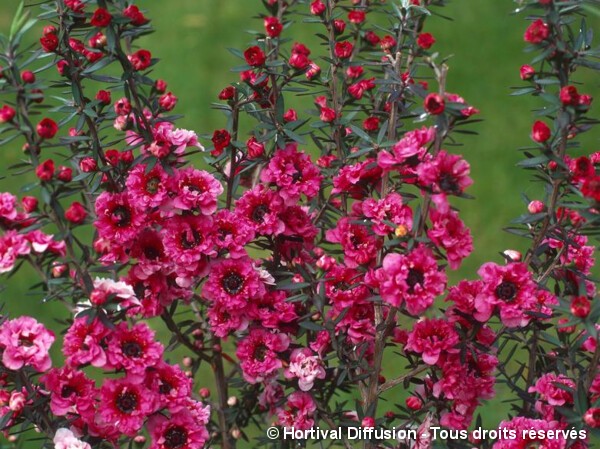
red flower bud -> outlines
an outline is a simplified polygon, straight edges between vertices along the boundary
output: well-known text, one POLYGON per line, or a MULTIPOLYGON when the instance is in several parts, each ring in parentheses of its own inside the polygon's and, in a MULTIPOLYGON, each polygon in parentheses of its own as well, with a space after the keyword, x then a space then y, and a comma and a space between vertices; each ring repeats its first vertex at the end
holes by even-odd
POLYGON ((148 50, 142 49, 128 56, 128 58, 134 69, 138 71, 144 70, 150 66, 152 55, 148 50))
POLYGON ((51 34, 46 34, 42 37, 40 39, 40 43, 44 51, 49 53, 55 51, 59 44, 59 42, 58 38, 56 34, 50 33, 51 34))
POLYGON ((30 196, 26 196, 21 199, 22 206, 25 211, 25 212, 30 213, 34 211, 38 208, 38 200, 36 197, 30 196))
POLYGON ((132 4, 123 10, 123 15, 129 18, 132 24, 136 26, 141 26, 148 22, 148 19, 140 11, 138 7, 132 4))
POLYGON ((106 160, 111 166, 115 166, 119 164, 120 158, 120 152, 116 149, 109 149, 104 152, 106 160))
POLYGON ((532 132, 531 136, 534 141, 540 143, 546 142, 550 138, 552 133, 550 129, 544 122, 540 121, 536 121, 532 128, 532 132))
POLYGON ((366 14, 365 11, 361 10, 350 10, 348 14, 348 19, 351 23, 356 24, 360 24, 364 22, 366 18, 366 14))
POLYGON ((21 74, 21 78, 23 82, 27 84, 31 84, 35 82, 36 78, 34 73, 32 71, 28 70, 27 71, 23 71, 21 74))
POLYGON ((134 155, 132 150, 126 150, 122 152, 121 151, 120 156, 119 155, 121 161, 125 164, 130 164, 132 163, 134 159, 134 155))
POLYGON ((520 78, 523 80, 527 80, 532 78, 535 74, 535 70, 532 66, 528 65, 522 65, 520 69, 520 78))
POLYGON ((580 96, 575 86, 570 85, 563 87, 560 91, 559 97, 562 104, 566 106, 577 106, 580 100, 580 96))
POLYGON ((265 63, 266 59, 266 55, 260 47, 256 46, 252 46, 245 50, 244 55, 246 61, 248 65, 255 67, 261 66, 265 63))
POLYGON ((528 27, 524 34, 524 38, 525 42, 534 44, 538 44, 547 39, 550 35, 550 27, 541 19, 537 19, 528 27))
POLYGON ((58 131, 58 126, 55 121, 49 118, 43 118, 37 125, 36 129, 37 133, 41 138, 46 139, 50 139, 54 137, 58 131))
POLYGON ((99 90, 97 93, 95 98, 103 105, 107 105, 111 103, 111 94, 109 91, 105 90, 99 90))
POLYGON ((235 87, 231 86, 227 86, 229 87, 226 87, 219 93, 218 98, 221 100, 230 100, 230 99, 234 98, 236 92, 235 87))
POLYGON ((92 172, 97 170, 97 164, 95 160, 91 157, 85 157, 80 160, 79 165, 81 171, 85 173, 87 173, 92 172))
POLYGON ((105 27, 109 25, 112 19, 112 15, 106 9, 102 8, 97 8, 93 14, 90 21, 90 25, 97 27, 105 27))
POLYGON ((38 165, 36 169, 36 176, 42 181, 49 181, 53 178, 55 169, 54 162, 51 158, 38 165))
POLYGON ((424 103, 424 107, 426 111, 430 114, 434 115, 438 115, 444 112, 445 108, 445 101, 443 97, 436 93, 429 93, 425 99, 424 103))
POLYGON ((375 426, 375 420, 373 417, 367 416, 362 419, 361 426, 365 428, 371 428, 375 426))
POLYGON ((346 23, 341 19, 336 19, 334 20, 333 21, 333 26, 335 34, 343 34, 345 30, 346 26, 346 23))
POLYGON ((263 155, 264 153, 264 144, 257 141, 256 137, 253 136, 246 142, 248 158, 254 159, 263 155))
POLYGON ((380 122, 378 117, 369 117, 363 121, 363 128, 367 131, 375 131, 380 128, 379 127, 380 122))
POLYGON ((411 396, 407 398, 405 402, 407 407, 412 410, 419 410, 422 408, 423 404, 422 400, 419 398, 415 396, 411 396))
POLYGON ((349 58, 352 54, 354 47, 352 43, 348 41, 344 41, 342 42, 338 42, 335 44, 334 51, 335 55, 340 59, 345 59, 349 58))
POLYGON ((384 51, 388 51, 397 45, 397 41, 394 37, 390 35, 386 35, 383 39, 381 39, 379 43, 382 50, 384 51))
POLYGON ((15 116, 16 112, 13 108, 7 105, 3 105, 0 109, 0 124, 12 121, 15 116))
POLYGON ((64 166, 60 166, 59 169, 57 177, 60 180, 64 182, 70 182, 72 179, 72 169, 69 167, 64 166))
POLYGON ((284 113, 283 117, 284 121, 288 122, 292 122, 298 120, 297 111, 296 113, 295 109, 290 108, 284 113))
POLYGON ((333 122, 336 118, 336 113, 334 109, 327 107, 323 107, 321 110, 320 116, 320 120, 327 123, 333 122))
POLYGON ((166 111, 171 111, 176 106, 178 99, 175 95, 173 95, 171 91, 167 93, 162 95, 159 99, 159 104, 162 109, 166 111))
POLYGON ((43 34, 44 36, 50 34, 56 34, 57 30, 55 26, 51 25, 48 25, 43 28, 43 34))
POLYGON ((266 17, 264 20, 264 27, 267 35, 273 38, 278 37, 281 33, 283 29, 283 26, 276 17, 266 17))
POLYGON ((160 79, 159 79, 155 81, 154 88, 156 91, 156 92, 161 94, 165 92, 167 88, 167 84, 164 80, 160 79))
POLYGON ((584 415, 583 419, 587 426, 591 427, 592 428, 596 428, 600 427, 600 408, 589 408, 584 415))
POLYGON ((542 212, 546 209, 544 203, 538 200, 532 200, 528 205, 528 209, 529 213, 533 214, 537 214, 542 212))
POLYGON ((570 309, 571 313, 575 316, 580 318, 584 318, 588 316, 590 312, 591 308, 591 304, 589 300, 584 296, 577 296, 572 299, 570 309))
POLYGON ((376 33, 372 31, 367 31, 369 32, 366 32, 364 37, 367 42, 371 45, 374 46, 380 43, 381 39, 377 35, 376 33))
POLYGON ((215 130, 213 134, 212 141, 215 148, 211 153, 215 156, 217 156, 221 154, 225 148, 229 145, 231 141, 231 135, 227 130, 223 129, 221 130, 215 130))
POLYGON ((131 111, 131 105, 128 99, 124 97, 123 97, 116 102, 114 106, 114 110, 117 115, 128 115, 131 111))
POLYGON ((81 203, 77 202, 73 202, 65 212, 65 218, 70 222, 76 224, 81 224, 85 219, 87 215, 85 208, 81 203))
POLYGON ((417 40, 417 45, 422 48, 426 50, 430 48, 436 41, 434 37, 429 33, 422 33, 418 35, 417 40))
POLYGON ((315 0, 311 3, 310 8, 310 13, 313 15, 320 16, 325 12, 326 8, 326 7, 322 0, 315 0))

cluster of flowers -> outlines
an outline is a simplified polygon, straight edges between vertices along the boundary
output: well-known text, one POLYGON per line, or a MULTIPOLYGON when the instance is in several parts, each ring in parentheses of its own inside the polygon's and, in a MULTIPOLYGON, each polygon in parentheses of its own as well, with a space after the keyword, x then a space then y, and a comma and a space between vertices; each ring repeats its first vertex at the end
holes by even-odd
MULTIPOLYGON (((378 65, 396 71, 401 49, 412 55, 410 61, 427 55, 436 38, 420 29, 427 0, 408 1, 417 16, 414 35, 378 35, 365 27, 371 8, 358 0, 347 11, 347 22, 321 0, 311 1, 308 11, 330 33, 330 57, 341 85, 320 78, 321 71, 306 45, 296 42, 282 64, 268 64, 279 57, 279 39, 287 23, 287 3, 267 0, 263 39, 242 52, 247 65, 239 84, 223 89, 219 95, 233 115, 244 109, 257 116, 266 110, 264 127, 254 131, 244 145, 237 142, 238 128, 215 130, 212 136, 212 173, 187 165, 189 153, 205 150, 194 132, 176 127, 165 113, 174 109, 178 100, 160 79, 151 86, 151 101, 113 100, 109 91, 99 91, 92 103, 97 113, 125 138, 126 150, 108 149, 89 157, 85 130, 70 129, 81 179, 99 178, 103 191, 94 197, 95 250, 102 270, 114 272, 114 279, 97 278, 88 286, 81 266, 69 273, 76 290, 87 299, 75 305, 75 317, 63 339, 64 367, 52 368, 48 351, 56 337, 30 316, 1 322, 2 364, 0 413, 16 424, 29 405, 46 402, 55 420, 49 430, 57 448, 86 447, 103 440, 115 443, 123 436, 136 437, 145 429, 152 438, 152 449, 200 449, 209 439, 210 407, 194 398, 191 373, 164 361, 164 348, 143 318, 160 317, 173 320, 171 305, 178 301, 193 305, 198 316, 195 351, 216 366, 224 359, 232 361, 246 383, 239 391, 255 395, 257 411, 268 413, 279 425, 308 430, 323 416, 359 418, 358 410, 330 413, 328 402, 338 386, 355 387, 354 376, 376 382, 359 381, 364 410, 375 405, 367 390, 388 391, 380 370, 386 345, 399 351, 415 372, 415 387, 406 401, 412 426, 425 419, 453 429, 468 429, 482 400, 493 398, 500 356, 497 343, 503 331, 526 330, 551 322, 560 297, 571 297, 571 316, 561 318, 562 333, 572 333, 589 316, 596 286, 587 279, 594 263, 593 248, 579 229, 587 218, 565 207, 556 213, 568 235, 546 234, 541 242, 548 258, 558 255, 550 274, 570 288, 552 293, 517 251, 505 252, 506 264, 486 263, 478 270, 479 278, 448 287, 447 268, 456 270, 473 249, 472 236, 453 204, 472 183, 468 162, 444 149, 444 140, 457 123, 465 123, 478 111, 458 95, 444 92, 444 76, 431 60, 441 89, 432 92, 409 62, 390 91, 378 92, 376 78, 354 60, 359 53, 377 54, 378 65), (278 111, 282 85, 296 83, 328 88, 326 94, 315 97, 317 129, 326 130, 321 154, 314 162, 295 132, 303 125, 296 110, 278 111), (389 122, 405 107, 438 124, 399 132, 397 123, 389 122), (44 374, 31 389, 16 388, 18 372, 44 374), (235 342, 237 362, 227 354, 220 338, 235 342), (98 386, 87 373, 91 366, 106 375, 98 386), (443 296, 448 307, 437 314, 435 301, 443 296), (427 410, 436 410, 435 417, 423 418, 427 410)), ((56 28, 46 27, 40 43, 45 52, 59 55, 58 72, 69 80, 73 72, 115 54, 114 24, 127 31, 146 26, 148 19, 134 6, 86 11, 88 2, 65 0, 66 13, 91 27, 89 43, 69 37, 66 51, 56 28)), ((37 221, 35 197, 22 198, 22 212, 14 195, 0 194, 0 272, 12 271, 18 258, 32 254, 64 256, 67 244, 29 227, 37 221)), ((515 429, 566 429, 568 422, 561 409, 574 406, 575 379, 551 372, 533 380, 527 392, 536 396, 535 417, 517 417, 502 426, 515 429)), ((591 157, 563 158, 571 186, 598 203, 597 153, 591 157)), ((32 159, 43 187, 72 181, 72 169, 32 159)), ((559 101, 575 115, 585 113, 593 100, 570 85, 560 89, 559 101)), ((141 49, 121 61, 131 80, 154 64, 149 51, 141 49)), ((542 20, 531 23, 524 40, 542 47, 549 43, 553 29, 542 20)), ((532 139, 547 151, 552 150, 553 132, 541 120, 533 125, 532 139)), ((54 138, 60 129, 47 117, 36 127, 36 144, 54 138)), ((87 207, 74 201, 63 215, 74 226, 86 223, 87 207)), ((0 109, 0 121, 19 127, 15 110, 8 105, 0 109)), ((579 334, 583 350, 596 352, 597 340, 585 330, 579 334)), ((534 217, 555 206, 532 200, 527 211, 534 217)), ((584 420, 589 427, 600 426, 600 409, 591 407, 584 420)), ((587 393, 590 405, 600 396, 600 374, 587 393)), ((220 399, 221 425, 238 426, 226 412, 227 404, 220 399)), ((566 449, 566 440, 541 440, 544 449, 566 449)), ((363 427, 377 424, 375 406, 362 419, 363 427)), ((536 82, 535 68, 523 66, 520 77, 536 82)), ((493 449, 515 449, 517 443, 499 439, 493 449)), ((563 165, 550 160, 547 172, 559 173, 563 165)), ((22 72, 21 83, 33 84, 36 76, 22 72)), ((231 433, 219 428, 224 448, 231 433)), ((64 263, 55 266, 58 277, 67 269, 64 263)), ((581 440, 569 449, 583 449, 587 444, 581 440)))

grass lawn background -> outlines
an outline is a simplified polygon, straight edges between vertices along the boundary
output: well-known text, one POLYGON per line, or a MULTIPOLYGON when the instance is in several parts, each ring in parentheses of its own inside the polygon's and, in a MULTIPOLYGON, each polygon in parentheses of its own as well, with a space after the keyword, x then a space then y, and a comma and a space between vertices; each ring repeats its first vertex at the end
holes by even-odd
MULTIPOLYGON (((434 49, 444 56, 451 55, 447 89, 461 95, 471 104, 480 109, 483 122, 472 127, 480 134, 476 136, 460 136, 463 147, 449 150, 462 153, 471 165, 471 175, 475 182, 468 192, 477 199, 458 203, 462 216, 474 235, 475 251, 451 279, 474 278, 478 267, 487 260, 502 262, 498 253, 508 248, 526 250, 527 242, 501 231, 511 219, 524 212, 525 206, 520 199, 521 192, 537 197, 537 187, 528 181, 528 175, 514 166, 521 156, 516 148, 530 144, 529 133, 534 119, 531 110, 542 105, 541 101, 527 97, 511 97, 509 86, 523 85, 519 77, 519 66, 530 61, 530 55, 523 53, 522 36, 527 24, 523 15, 510 15, 517 4, 510 0, 454 0, 440 12, 452 18, 452 22, 435 17, 428 20, 426 28, 437 40, 434 49)), ((170 89, 180 98, 175 112, 185 114, 178 126, 195 130, 199 135, 212 134, 213 129, 224 127, 224 117, 209 108, 220 90, 239 76, 228 69, 241 63, 225 49, 245 47, 252 37, 243 30, 262 28, 262 22, 251 18, 261 9, 260 0, 173 0, 138 2, 152 20, 156 32, 140 42, 161 60, 155 70, 155 75, 166 80, 170 89)), ((0 294, 0 298, 11 315, 32 314, 51 326, 53 317, 65 316, 62 308, 55 305, 40 305, 39 296, 26 296, 34 276, 26 268, 6 282, 8 288, 0 294)), ((6 167, 17 161, 21 155, 20 145, 10 145, 0 148, 0 178, 8 175, 6 167)), ((17 0, 1 0, 0 5, 0 32, 7 33, 14 12, 18 5, 17 0)), ((484 422, 495 425, 503 416, 499 398, 483 408, 484 422)), ((581 73, 576 78, 585 82, 584 92, 592 94, 600 102, 598 77, 591 73, 581 73)), ((312 42, 315 25, 297 24, 292 33, 295 40, 312 42)), ((597 133, 582 137, 583 149, 586 153, 598 150, 597 133)), ((0 180, 0 188, 18 194, 18 180, 7 178, 0 180)), ((385 372, 392 376, 393 370, 391 361, 385 372)), ((592 112, 600 106, 593 103, 592 112)))

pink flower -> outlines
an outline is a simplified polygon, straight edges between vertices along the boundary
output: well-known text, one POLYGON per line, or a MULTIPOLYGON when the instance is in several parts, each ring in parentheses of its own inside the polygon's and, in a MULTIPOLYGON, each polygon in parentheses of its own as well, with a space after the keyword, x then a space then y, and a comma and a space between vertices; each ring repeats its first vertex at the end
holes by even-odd
POLYGON ((48 352, 55 339, 54 333, 32 318, 27 316, 22 316, 15 319, 5 321, 0 327, 0 346, 3 350, 2 358, 2 362, 6 368, 13 370, 18 370, 25 366, 31 366, 39 372, 47 371, 50 367, 52 363, 48 352))
POLYGON ((94 407, 96 391, 94 381, 88 378, 83 371, 75 370, 69 367, 64 367, 60 369, 53 369, 46 374, 40 379, 51 393, 51 397, 50 406, 52 413, 58 416, 65 416, 69 414, 78 414, 81 416, 90 417, 94 412, 94 407))
POLYGON ((316 379, 324 379, 326 375, 322 360, 317 356, 315 356, 311 350, 307 348, 299 348, 292 351, 289 364, 284 373, 286 378, 298 378, 298 385, 301 391, 309 391, 313 386, 316 379))
POLYGON ((8 220, 14 220, 17 216, 16 204, 16 200, 17 200, 15 196, 7 192, 2 192, 0 195, 0 218, 8 220))
POLYGON ((168 197, 169 190, 168 185, 169 177, 160 164, 156 164, 149 172, 145 164, 139 164, 132 168, 127 178, 126 183, 127 188, 130 194, 135 197, 140 206, 153 208, 162 205, 168 197))
POLYGON ((528 393, 538 393, 539 399, 534 406, 544 419, 551 421, 555 418, 554 407, 563 407, 564 405, 573 403, 573 393, 576 389, 576 385, 573 380, 563 375, 557 375, 553 373, 548 373, 541 376, 538 380, 535 385, 530 387, 528 393))
POLYGON ((260 297, 265 294, 265 287, 252 263, 251 259, 244 257, 236 259, 225 259, 217 261, 212 266, 207 280, 202 289, 202 295, 210 301, 222 303, 231 309, 244 308, 251 299, 260 297))
POLYGON ((186 376, 179 366, 175 365, 170 365, 162 361, 146 370, 144 383, 147 389, 153 392, 156 396, 161 408, 167 408, 172 412, 176 412, 184 408, 191 394, 192 384, 192 380, 186 376))
POLYGON ((353 198, 362 199, 372 188, 376 188, 381 182, 381 178, 382 170, 378 167, 373 158, 368 158, 353 165, 346 165, 341 168, 338 173, 333 179, 333 185, 332 194, 345 193, 349 193, 353 198))
POLYGON ((378 251, 382 245, 381 238, 370 233, 368 227, 354 222, 357 218, 347 217, 343 217, 337 223, 335 228, 326 231, 326 237, 327 241, 340 244, 344 252, 344 263, 349 267, 353 268, 362 265, 369 265, 374 261, 378 251))
POLYGON ((446 283, 446 276, 444 272, 440 271, 431 251, 425 245, 420 245, 407 255, 403 255, 395 253, 389 254, 384 258, 382 268, 378 270, 379 287, 381 296, 383 300, 395 307, 405 304, 408 312, 414 315, 419 315, 432 305, 435 298, 444 291, 446 283))
POLYGON ((24 236, 13 230, 9 230, 4 235, 0 237, 0 273, 4 273, 12 270, 13 269, 17 259, 20 256, 29 254, 31 250, 29 243, 24 236))
POLYGON ((121 244, 127 244, 135 237, 140 228, 147 219, 139 208, 137 200, 126 193, 118 193, 102 192, 96 200, 95 209, 97 217, 95 223, 99 236, 110 240, 117 241, 121 244))
POLYGON ((89 443, 80 440, 74 435, 72 431, 66 428, 59 428, 56 432, 53 439, 54 449, 92 449, 89 443))
POLYGON ((225 209, 222 209, 217 212, 214 218, 213 228, 214 230, 214 243, 218 248, 228 250, 230 257, 237 258, 247 255, 246 250, 243 248, 254 239, 255 234, 253 225, 247 218, 225 209))
MULTIPOLYGON (((487 321, 497 306, 499 310, 502 323, 508 327, 521 327, 526 325, 533 319, 527 312, 539 311, 537 289, 525 264, 514 262, 502 267, 490 262, 483 265, 478 272, 484 283, 482 294, 477 297, 475 305, 477 311, 474 316, 479 321, 487 321)), ((546 309, 549 314, 550 309, 546 309)))
POLYGON ((428 236, 434 244, 445 250, 449 265, 453 269, 458 269, 463 259, 467 257, 473 250, 473 240, 470 231, 460 219, 457 212, 450 210, 445 213, 441 213, 435 209, 431 209, 430 216, 433 226, 427 232, 428 236))
POLYGON ((259 184, 255 188, 246 191, 236 203, 236 213, 247 218, 252 223, 255 230, 258 234, 267 235, 277 235, 283 232, 284 228, 284 224, 278 215, 282 211, 284 206, 282 197, 277 193, 269 189, 264 184, 259 184))
POLYGON ((280 195, 288 206, 293 205, 299 200, 302 193, 309 199, 315 198, 321 187, 321 182, 323 178, 319 170, 312 162, 309 155, 297 150, 297 144, 288 144, 284 149, 277 149, 268 164, 261 174, 261 180, 266 183, 274 184, 277 188, 280 195))
POLYGON ((177 172, 177 175, 170 190, 175 194, 173 201, 173 205, 178 208, 184 210, 196 210, 205 215, 211 215, 216 211, 217 205, 217 198, 223 191, 223 185, 207 172, 195 169, 190 167, 177 172))
POLYGON ((409 231, 412 227, 412 210, 407 206, 402 204, 402 198, 398 193, 392 192, 382 199, 377 201, 371 197, 362 202, 362 212, 365 217, 373 219, 373 231, 379 235, 385 236, 395 231, 388 223, 390 222, 398 226, 403 226, 409 231))
POLYGON ((99 319, 94 319, 90 324, 87 317, 75 318, 75 319, 65 336, 62 350, 67 362, 70 366, 77 367, 88 364, 97 367, 104 367, 107 362, 106 354, 104 349, 106 346, 106 338, 110 331, 103 325, 99 319))
POLYGON ((405 350, 415 352, 421 354, 424 362, 429 365, 435 365, 438 361, 442 353, 449 352, 458 352, 453 348, 459 343, 459 337, 453 326, 447 321, 443 319, 428 319, 418 322, 414 325, 413 329, 409 334, 405 350))
POLYGON ((314 424, 314 413, 316 410, 316 403, 310 394, 301 391, 290 394, 287 400, 287 409, 278 411, 278 418, 281 425, 290 428, 304 430, 312 428, 314 424))
POLYGON ((142 386, 137 382, 126 377, 122 379, 106 379, 101 387, 100 396, 100 401, 98 407, 98 414, 105 423, 116 426, 120 433, 129 436, 133 436, 140 430, 148 416, 155 412, 156 408, 156 395, 151 392, 142 386))
POLYGON ((275 374, 283 366, 282 360, 278 358, 278 354, 284 351, 288 348, 290 341, 288 335, 281 333, 272 333, 263 329, 257 328, 250 331, 249 335, 239 342, 236 354, 240 362, 244 379, 251 384, 261 382, 275 374))
POLYGON ((148 430, 152 438, 152 443, 149 449, 171 449, 175 448, 184 449, 202 449, 209 438, 209 434, 204 423, 198 422, 191 413, 185 410, 174 414, 168 418, 158 414, 152 417, 148 423, 148 430))
POLYGON ((165 253, 169 260, 181 267, 179 271, 197 272, 203 257, 214 254, 214 247, 212 233, 212 221, 209 217, 201 215, 176 215, 166 221, 165 225, 161 233, 162 235, 165 253))
POLYGON ((394 169, 397 166, 404 163, 408 159, 416 156, 420 160, 427 151, 427 144, 433 141, 435 134, 435 128, 423 128, 407 132, 400 141, 395 144, 392 148, 392 153, 385 151, 380 151, 378 154, 377 164, 383 169, 387 171, 394 169))
POLYGON ((162 360, 163 346, 154 340, 154 331, 149 328, 145 323, 139 323, 130 328, 126 322, 120 322, 111 333, 108 342, 108 359, 110 366, 116 369, 125 369, 128 373, 139 374, 144 372, 147 368, 155 366, 162 360))

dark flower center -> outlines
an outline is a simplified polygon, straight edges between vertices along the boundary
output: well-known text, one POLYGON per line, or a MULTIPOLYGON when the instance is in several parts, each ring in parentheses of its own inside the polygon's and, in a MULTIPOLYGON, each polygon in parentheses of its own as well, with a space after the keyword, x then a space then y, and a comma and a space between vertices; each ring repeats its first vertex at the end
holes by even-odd
POLYGON ((129 413, 133 412, 136 408, 138 404, 138 399, 136 394, 132 392, 125 391, 118 396, 116 400, 116 405, 119 410, 124 413, 129 413))
POLYGON ((61 397, 63 398, 67 398, 76 393, 76 391, 73 387, 69 385, 65 385, 61 390, 61 397))
POLYGON ((27 347, 31 347, 35 344, 33 343, 34 337, 30 335, 31 336, 26 337, 22 335, 19 338, 19 345, 22 346, 27 347))
POLYGON ((151 260, 155 260, 160 258, 162 254, 162 248, 161 248, 157 245, 148 245, 144 247, 144 254, 147 259, 151 260))
POLYGON ((160 379, 161 383, 159 387, 159 393, 163 395, 166 395, 170 393, 173 388, 172 385, 163 379, 160 379))
POLYGON ((263 204, 261 204, 254 208, 253 212, 252 213, 252 220, 258 223, 262 223, 264 220, 264 216, 268 213, 269 209, 267 205, 263 204))
POLYGON ((116 226, 120 227, 124 227, 130 224, 131 220, 131 214, 130 210, 126 207, 121 205, 116 207, 112 210, 112 214, 113 222, 116 226))
POLYGON ((265 359, 268 350, 264 343, 260 343, 262 344, 257 345, 254 351, 253 356, 254 359, 260 361, 258 362, 263 362, 265 359))
POLYGON ((165 442, 164 447, 170 449, 177 449, 183 447, 187 442, 188 433, 186 429, 180 426, 172 426, 167 429, 164 435, 165 442))
POLYGON ((149 193, 153 195, 157 193, 159 189, 161 179, 157 176, 152 176, 154 177, 149 178, 146 183, 146 189, 147 193, 149 193))
POLYGON ((409 291, 413 291, 415 285, 420 284, 418 285, 423 285, 424 279, 424 275, 423 271, 417 269, 411 268, 409 270, 406 282, 409 287, 409 291))
POLYGON ((222 286, 227 293, 234 295, 239 293, 242 289, 244 284, 244 280, 242 276, 235 272, 229 272, 222 280, 222 286))
POLYGON ((137 358, 143 355, 143 351, 141 346, 138 342, 134 341, 127 341, 122 344, 121 348, 124 355, 128 357, 132 357, 137 358))
POLYGON ((181 246, 185 249, 191 249, 199 245, 202 241, 202 237, 197 231, 192 229, 188 229, 188 230, 182 233, 180 240, 181 246))
POLYGON ((439 184, 442 191, 447 193, 458 194, 460 193, 460 188, 458 184, 456 179, 450 174, 447 173, 442 175, 439 184))
POLYGON ((504 281, 495 288, 495 293, 498 298, 508 302, 513 301, 518 291, 517 286, 512 282, 508 281, 504 281))

